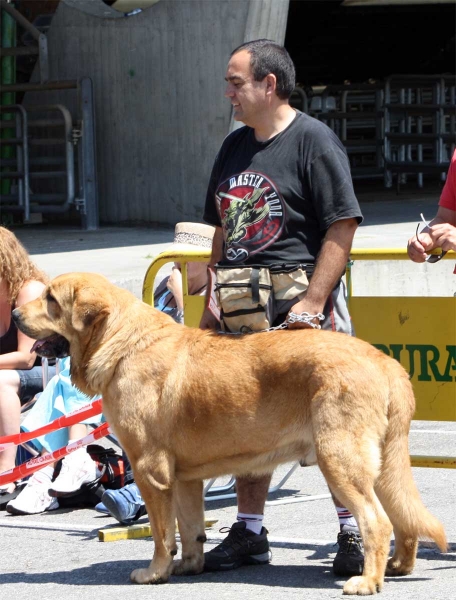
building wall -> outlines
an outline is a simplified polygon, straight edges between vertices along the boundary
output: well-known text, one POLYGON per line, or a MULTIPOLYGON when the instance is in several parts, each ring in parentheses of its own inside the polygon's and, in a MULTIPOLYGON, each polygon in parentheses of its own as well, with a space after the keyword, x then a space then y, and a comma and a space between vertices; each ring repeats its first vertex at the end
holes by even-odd
MULTIPOLYGON (((172 225, 180 220, 201 220, 207 182, 215 155, 230 126, 231 106, 224 96, 224 75, 230 51, 244 41, 264 37, 284 42, 289 0, 162 0, 139 14, 126 18, 99 0, 62 0, 48 32, 51 80, 69 80, 87 76, 93 79, 95 99, 100 220, 107 223, 146 222, 172 225), (90 14, 74 7, 83 8, 90 5, 90 14)), ((70 102, 70 92, 54 92, 45 101, 70 102)), ((45 97, 41 94, 27 94, 26 103, 43 103, 45 97)))

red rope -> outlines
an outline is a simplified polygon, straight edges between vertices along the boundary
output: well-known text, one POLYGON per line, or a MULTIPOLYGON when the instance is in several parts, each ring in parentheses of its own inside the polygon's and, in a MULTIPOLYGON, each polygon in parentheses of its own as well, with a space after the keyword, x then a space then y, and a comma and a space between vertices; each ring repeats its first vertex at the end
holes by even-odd
POLYGON ((52 463, 76 450, 110 434, 111 430, 108 423, 104 423, 82 439, 75 441, 59 449, 32 459, 27 462, 7 471, 0 473, 0 485, 5 485, 13 482, 23 477, 28 476, 46 466, 47 464, 52 463))
POLYGON ((79 423, 89 417, 102 413, 102 400, 101 398, 94 401, 90 404, 82 407, 64 416, 58 418, 46 425, 36 430, 29 432, 25 432, 11 435, 0 438, 0 452, 11 446, 16 446, 50 432, 79 423))

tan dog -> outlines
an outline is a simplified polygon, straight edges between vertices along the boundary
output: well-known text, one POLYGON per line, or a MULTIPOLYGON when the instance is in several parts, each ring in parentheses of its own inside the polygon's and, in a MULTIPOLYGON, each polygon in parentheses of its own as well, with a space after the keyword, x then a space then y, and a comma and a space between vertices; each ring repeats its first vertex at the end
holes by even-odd
POLYGON ((277 331, 243 336, 229 336, 185 327, 97 275, 76 273, 58 277, 49 284, 42 297, 15 310, 12 315, 20 330, 39 341, 33 346, 42 356, 71 355, 71 374, 74 383, 89 396, 102 393, 104 412, 131 461, 136 480, 147 507, 155 543, 154 557, 149 567, 132 571, 131 580, 137 583, 162 583, 172 574, 201 573, 204 567, 203 544, 205 540, 202 480, 224 474, 270 474, 278 464, 299 459, 317 462, 331 490, 357 518, 365 549, 364 575, 351 578, 344 587, 344 594, 372 594, 381 589, 386 568, 387 575, 405 575, 413 570, 419 537, 431 538, 444 551, 447 545, 442 525, 424 508, 412 478, 408 450, 408 430, 416 406, 408 376, 400 364, 363 341, 342 334, 312 330, 277 331), (176 515, 182 543, 182 560, 172 563, 177 550, 175 535, 176 515), (392 528, 395 535, 395 555, 387 561, 392 528))

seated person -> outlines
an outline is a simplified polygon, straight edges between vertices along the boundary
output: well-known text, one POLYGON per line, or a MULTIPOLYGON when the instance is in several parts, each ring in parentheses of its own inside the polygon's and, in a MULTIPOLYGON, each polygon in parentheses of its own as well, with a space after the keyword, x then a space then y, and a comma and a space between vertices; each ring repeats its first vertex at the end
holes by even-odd
MULTIPOLYGON (((102 497, 102 501, 95 508, 99 513, 110 514, 121 523, 129 524, 146 513, 145 505, 138 488, 134 481, 128 459, 125 476, 125 486, 119 490, 106 490, 102 497)), ((179 263, 174 263, 171 275, 160 282, 154 293, 154 307, 169 314, 177 323, 183 323, 183 301, 182 276, 179 263)), ((172 250, 177 252, 197 249, 206 250, 211 249, 214 230, 212 226, 196 223, 178 223, 176 227, 172 250)), ((207 285, 207 263, 200 262, 188 263, 187 271, 188 277, 188 291, 190 295, 205 295, 207 285)))
MULTIPOLYGON (((82 447, 64 457, 59 475, 52 481, 55 463, 51 463, 33 474, 20 494, 6 505, 6 511, 13 515, 36 514, 59 508, 58 495, 66 495, 77 491, 85 484, 93 482, 97 477, 97 466, 88 453, 86 447, 82 447)), ((70 378, 70 361, 69 357, 59 361, 59 373, 51 379, 22 423, 20 428, 25 431, 33 431, 56 419, 88 404, 91 400, 73 385, 70 378)), ((87 435, 87 423, 100 424, 102 416, 96 415, 83 422, 51 432, 33 440, 33 444, 41 454, 54 451, 87 435)))
MULTIPOLYGON (((170 276, 163 279, 157 286, 154 292, 154 307, 170 315, 178 323, 184 323, 182 276, 179 263, 174 263, 170 276)), ((196 223, 183 223, 176 224, 173 244, 170 250, 177 252, 184 252, 188 250, 210 250, 212 246, 212 238, 215 230, 212 226, 196 223)), ((199 262, 188 263, 187 269, 188 291, 189 295, 205 295, 207 284, 207 263, 199 262)))
MULTIPOLYGON (((26 403, 43 390, 43 376, 40 357, 30 351, 35 341, 18 331, 11 317, 12 310, 40 296, 47 282, 47 276, 37 268, 31 260, 27 252, 13 233, 0 226, 0 437, 17 434, 20 430, 21 405, 26 403)), ((17 481, 0 487, 0 509, 4 509, 7 503, 18 495, 21 489, 17 481)), ((0 453, 0 472, 14 469, 16 456, 16 447, 12 446, 0 453)), ((51 366, 48 371, 50 376, 55 375, 55 367, 51 366)))

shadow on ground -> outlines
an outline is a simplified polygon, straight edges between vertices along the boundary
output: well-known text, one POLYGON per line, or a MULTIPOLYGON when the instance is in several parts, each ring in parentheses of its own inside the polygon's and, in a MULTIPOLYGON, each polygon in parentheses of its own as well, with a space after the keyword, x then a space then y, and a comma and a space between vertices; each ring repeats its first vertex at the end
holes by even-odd
MULTIPOLYGON (((272 543, 270 548, 286 548, 313 552, 302 557, 303 565, 277 565, 273 563, 263 568, 248 566, 228 572, 214 572, 186 577, 171 577, 169 583, 190 585, 203 583, 244 584, 284 588, 337 589, 343 585, 344 580, 335 580, 331 568, 334 550, 334 545, 318 545, 302 543, 272 543), (321 565, 305 565, 306 561, 320 560, 321 565)), ((133 569, 147 567, 150 561, 126 560, 95 563, 68 571, 54 571, 46 573, 32 573, 22 571, 3 573, 1 578, 3 584, 42 584, 51 582, 58 585, 93 586, 132 585, 128 577, 133 569)), ((419 550, 417 559, 429 561, 429 577, 416 577, 410 576, 397 578, 387 577, 385 581, 397 584, 429 580, 431 572, 454 567, 432 566, 432 560, 456 562, 456 555, 444 554, 424 548, 419 550)), ((456 544, 451 544, 452 549, 456 551, 456 544)))

